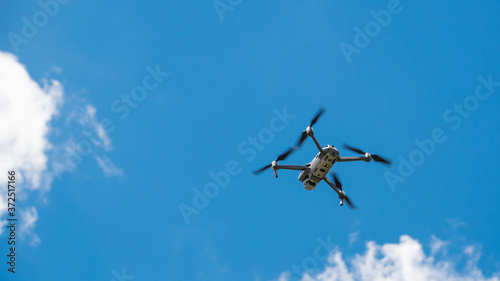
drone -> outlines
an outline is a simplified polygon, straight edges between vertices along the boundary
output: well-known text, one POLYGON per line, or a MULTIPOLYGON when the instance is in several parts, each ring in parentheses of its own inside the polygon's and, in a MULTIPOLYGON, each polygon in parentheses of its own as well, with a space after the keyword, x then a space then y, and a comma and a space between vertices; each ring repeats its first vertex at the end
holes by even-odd
POLYGON ((333 183, 327 176, 329 171, 336 162, 361 161, 369 162, 373 160, 377 162, 391 166, 391 161, 376 154, 371 154, 343 143, 343 148, 365 156, 345 157, 339 157, 339 151, 333 146, 328 144, 327 146, 322 148, 318 141, 314 135, 312 127, 323 113, 325 109, 321 108, 312 120, 309 125, 302 133, 295 146, 290 148, 279 156, 269 164, 253 172, 256 176, 269 168, 274 172, 276 179, 278 176, 277 171, 281 169, 301 171, 297 179, 303 183, 305 189, 310 190, 315 189, 318 183, 323 180, 338 194, 340 201, 340 206, 343 206, 345 200, 351 209, 356 208, 342 188, 342 185, 335 172, 329 173, 333 179, 333 183), (308 136, 311 137, 319 151, 312 161, 304 166, 298 165, 281 165, 277 163, 283 161, 293 152, 300 148, 308 136))

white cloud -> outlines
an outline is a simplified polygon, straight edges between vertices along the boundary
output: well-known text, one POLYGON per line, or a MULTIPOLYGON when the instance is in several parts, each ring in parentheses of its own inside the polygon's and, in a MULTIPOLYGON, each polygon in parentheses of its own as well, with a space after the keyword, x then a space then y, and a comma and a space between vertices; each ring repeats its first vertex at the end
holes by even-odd
POLYGON ((63 87, 58 81, 53 80, 49 83, 44 80, 44 86, 40 87, 29 75, 24 66, 17 61, 15 56, 8 53, 0 52, 0 167, 0 171, 15 170, 19 171, 25 186, 31 189, 38 189, 43 183, 43 174, 47 169, 47 157, 45 153, 51 146, 47 139, 49 131, 49 123, 54 116, 58 114, 58 109, 62 103, 63 87))
MULTIPOLYGON (((0 171, 6 175, 0 182, 0 217, 6 214, 7 210, 6 184, 7 180, 6 172, 10 170, 16 170, 16 186, 22 185, 25 190, 35 190, 45 185, 49 185, 51 181, 47 171, 47 164, 48 160, 46 152, 51 149, 51 145, 47 139, 49 132, 49 122, 58 114, 63 98, 63 86, 57 81, 53 80, 49 82, 43 81, 42 87, 31 78, 23 65, 19 63, 14 55, 0 51, 0 171)), ((19 197, 19 191, 15 194, 19 197)), ((0 224, 5 224, 4 220, 0 224)))
MULTIPOLYGON (((326 267, 318 272, 305 272, 302 281, 362 281, 367 280, 384 281, 500 281, 500 272, 495 273, 492 277, 485 277, 477 266, 480 254, 476 247, 469 246, 464 248, 463 255, 456 257, 445 257, 438 258, 432 254, 428 256, 424 253, 422 246, 418 241, 404 234, 398 243, 390 243, 379 245, 372 241, 366 244, 367 249, 365 253, 346 260, 342 257, 342 253, 337 249, 331 252, 326 267), (454 261, 462 259, 466 261, 464 269, 457 271, 454 261)), ((279 276, 280 281, 290 280, 290 274, 286 272, 279 276)))
MULTIPOLYGON (((50 189, 53 178, 56 174, 53 169, 56 159, 61 158, 61 154, 78 145, 74 140, 77 133, 90 132, 94 147, 101 149, 93 149, 92 154, 97 160, 106 175, 120 174, 121 172, 104 153, 112 149, 111 140, 102 126, 96 119, 96 109, 81 98, 72 99, 64 94, 64 89, 59 81, 43 79, 41 85, 30 76, 25 67, 12 54, 0 51, 0 172, 5 173, 5 177, 0 179, 0 225, 6 224, 3 219, 7 211, 7 171, 16 170, 16 201, 23 200, 28 200, 31 192, 50 189), (49 136, 56 134, 62 139, 62 144, 54 144, 49 141, 49 136), (75 120, 58 127, 56 116, 62 115, 62 120, 75 120)), ((20 230, 20 236, 28 237, 33 245, 40 242, 34 230, 38 217, 35 206, 24 210, 18 210, 18 215, 26 222, 20 230)), ((61 68, 54 68, 51 72, 60 73, 61 68)))

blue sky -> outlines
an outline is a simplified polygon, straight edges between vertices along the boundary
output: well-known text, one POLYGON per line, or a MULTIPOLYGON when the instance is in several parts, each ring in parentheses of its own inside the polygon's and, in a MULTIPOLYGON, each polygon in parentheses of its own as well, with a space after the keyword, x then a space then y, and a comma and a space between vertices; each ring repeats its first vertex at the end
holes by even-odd
MULTIPOLYGON (((3 115, 2 134, 15 136, 2 138, 2 173, 14 168, 26 178, 19 186, 18 215, 24 218, 18 231, 16 274, 8 273, 5 258, 7 247, 5 226, 0 238, 1 280, 117 280, 123 269, 136 280, 271 280, 301 277, 306 259, 317 264, 307 273, 315 280, 328 269, 339 270, 333 253, 341 253, 351 273, 361 270, 354 257, 368 257, 369 242, 392 246, 411 256, 405 247, 420 246, 434 271, 447 261, 464 280, 491 280, 500 273, 499 180, 497 176, 500 135, 498 116, 500 101, 499 43, 500 3, 488 0, 479 5, 465 1, 424 2, 420 1, 297 2, 225 1, 216 2, 128 1, 112 2, 41 1, 53 3, 48 12, 36 1, 0 3, 1 90, 0 108, 12 115, 3 115), (294 171, 281 171, 277 180, 270 170, 256 177, 251 172, 275 159, 283 151, 292 146, 320 107, 328 109, 314 127, 319 143, 339 147, 344 142, 393 159, 391 168, 372 162, 337 163, 334 167, 358 210, 339 207, 337 195, 323 182, 313 191, 304 190, 294 171), (224 187, 187 221, 179 206, 193 207, 194 194, 215 181, 209 174, 229 170, 235 172, 224 187), (69 151, 90 143, 90 152, 62 174, 55 163, 65 163, 69 151), (331 262, 313 257, 320 239, 334 245, 331 262), (250 140, 272 130, 273 134, 250 158, 250 140), (417 144, 429 138, 435 147, 427 155, 417 144), (13 103, 21 92, 32 98, 27 102, 13 103), (409 161, 414 170, 401 174, 403 161, 409 161), (384 24, 375 23, 373 14, 386 15, 384 24), (348 44, 358 51, 348 55, 340 46, 348 44), (287 121, 277 118, 276 111, 289 113, 287 121), (474 270, 482 270, 481 279, 469 277, 474 270), (18 81, 34 81, 39 86, 27 88, 27 82, 12 83, 18 81), (30 118, 22 118, 14 112, 27 112, 30 118), (125 104, 133 92, 140 97, 125 104), (82 131, 95 132, 91 141, 82 131), (300 274, 291 273, 295 265, 300 266, 300 274), (389 182, 387 178, 399 177, 397 182, 389 182), (442 134, 432 140, 435 130, 442 134), (271 122, 281 129, 273 131, 271 122)), ((301 150, 282 163, 307 164, 318 151, 309 139, 301 150)), ((401 257, 381 250, 383 256, 397 260, 401 257)), ((341 156, 354 156, 348 151, 340 149, 341 156)))

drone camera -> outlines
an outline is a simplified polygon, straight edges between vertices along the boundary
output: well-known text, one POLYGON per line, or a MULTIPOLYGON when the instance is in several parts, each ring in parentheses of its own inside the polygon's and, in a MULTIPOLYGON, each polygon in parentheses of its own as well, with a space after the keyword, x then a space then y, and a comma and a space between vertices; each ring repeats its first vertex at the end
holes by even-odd
POLYGON ((310 190, 315 189, 316 187, 316 182, 315 182, 311 180, 306 180, 304 183, 304 185, 305 189, 310 190))

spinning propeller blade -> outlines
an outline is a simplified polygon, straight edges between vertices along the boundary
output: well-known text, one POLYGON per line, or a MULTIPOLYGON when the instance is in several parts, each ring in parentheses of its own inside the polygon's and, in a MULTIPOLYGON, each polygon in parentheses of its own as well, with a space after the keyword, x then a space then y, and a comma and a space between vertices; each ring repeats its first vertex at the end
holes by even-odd
POLYGON ((290 149, 277 157, 276 161, 280 161, 284 160, 295 150, 294 148, 290 148, 290 149))
POLYGON ((307 132, 305 131, 303 131, 300 137, 298 143, 297 141, 296 147, 300 147, 307 137, 307 132))
POLYGON ((272 166, 272 164, 269 164, 265 166, 260 169, 257 170, 252 173, 255 175, 257 175, 264 171, 272 166))
POLYGON ((366 153, 361 150, 350 146, 346 144, 343 144, 343 148, 347 149, 359 154, 364 154, 366 153))
POLYGON ((392 162, 391 161, 380 156, 375 154, 371 155, 373 160, 377 162, 380 162, 386 164, 390 166, 392 165, 392 162))
POLYGON ((331 172, 331 175, 334 181, 335 186, 341 190, 342 190, 342 185, 335 172, 331 172))
POLYGON ((325 109, 324 108, 320 108, 320 109, 316 115, 311 122, 309 126, 311 127, 316 123, 320 116, 324 113, 325 109))
MULTIPOLYGON (((343 191, 342 186, 342 185, 335 172, 331 172, 330 174, 332 177, 334 181, 334 185, 341 191, 343 191)), ((349 197, 345 195, 345 193, 346 192, 341 192, 344 194, 343 199, 344 197, 345 202, 347 202, 347 203, 351 209, 357 209, 351 201, 349 197)))
MULTIPOLYGON (((390 166, 392 165, 392 162, 389 160, 379 155, 375 154, 371 154, 371 156, 374 161, 386 164, 390 166)), ((362 149, 355 148, 351 146, 344 144, 343 143, 343 148, 347 149, 359 154, 364 154, 367 153, 361 150, 362 149)))
MULTIPOLYGON (((276 160, 274 161, 280 161, 284 160, 295 150, 294 148, 290 148, 290 149, 278 156, 276 160)), ((272 163, 271 163, 253 172, 254 175, 257 175, 266 170, 272 166, 272 163)))
POLYGON ((351 209, 356 209, 355 205, 352 203, 348 196, 345 196, 344 199, 348 204, 351 209))
MULTIPOLYGON (((316 123, 320 116, 324 113, 325 109, 326 108, 320 108, 320 109, 316 115, 315 116, 310 123, 309 127, 311 127, 316 123)), ((304 130, 301 135, 296 145, 297 148, 298 146, 298 149, 307 138, 307 134, 306 130, 304 130)))

